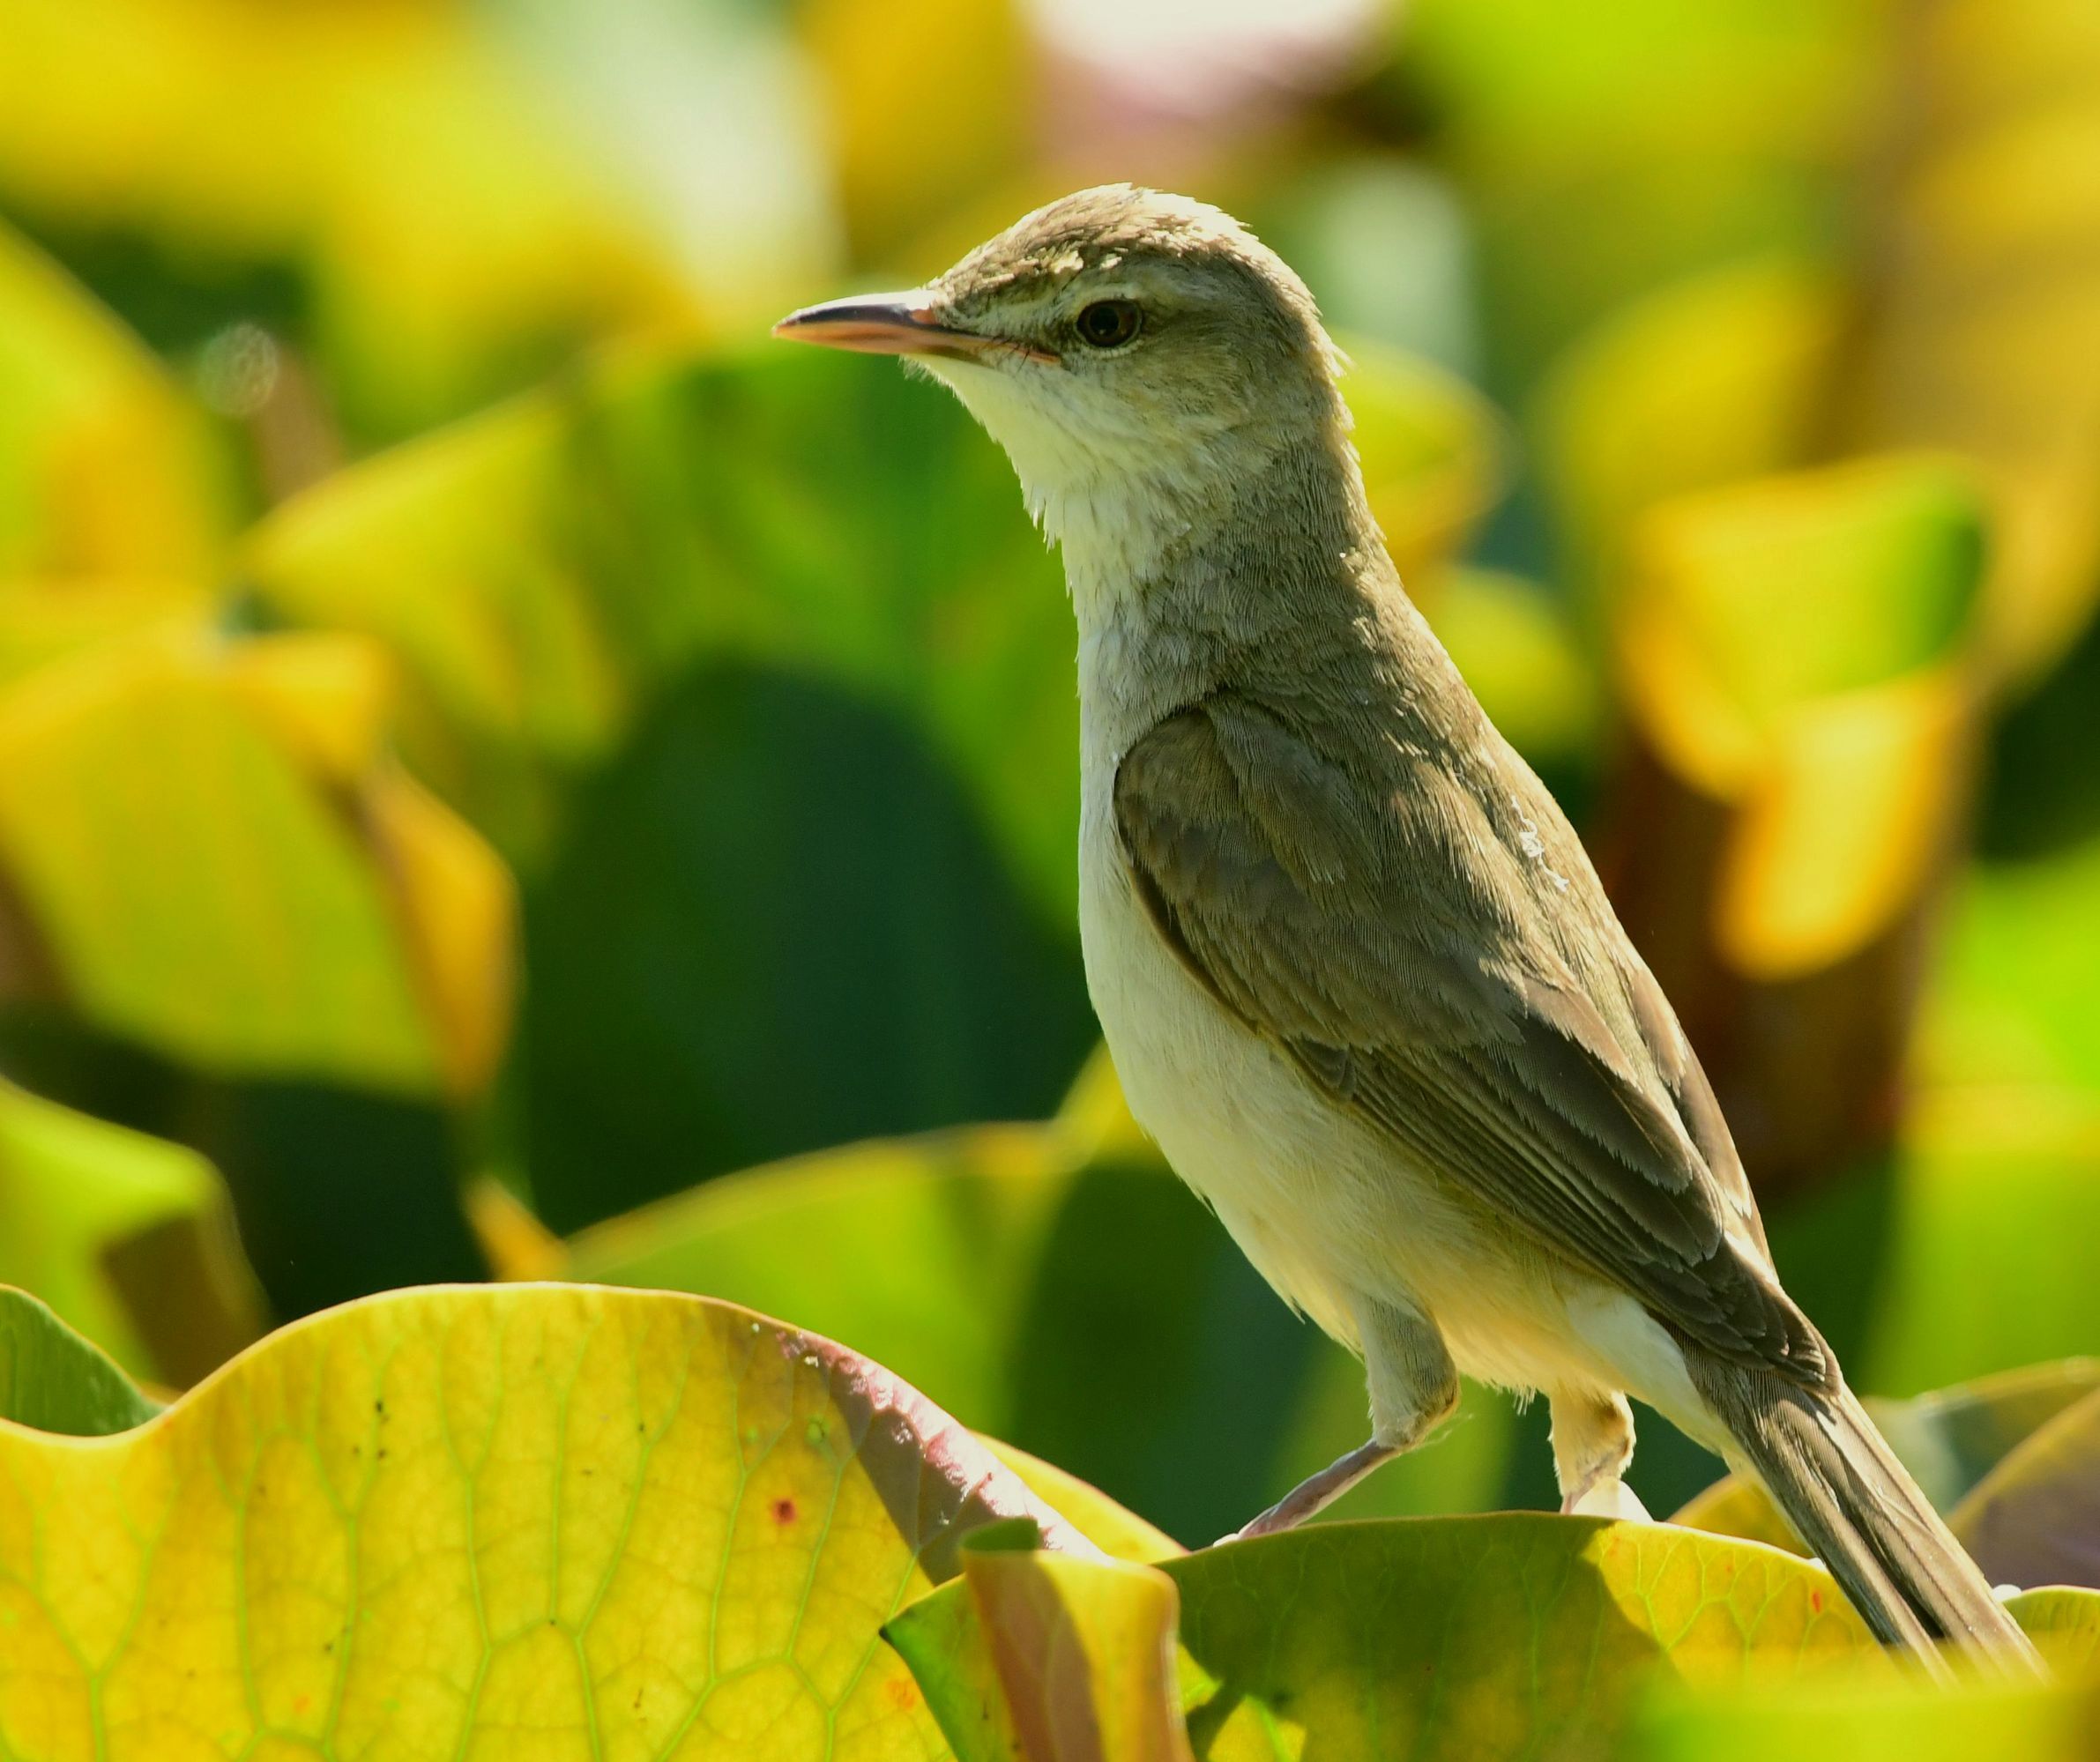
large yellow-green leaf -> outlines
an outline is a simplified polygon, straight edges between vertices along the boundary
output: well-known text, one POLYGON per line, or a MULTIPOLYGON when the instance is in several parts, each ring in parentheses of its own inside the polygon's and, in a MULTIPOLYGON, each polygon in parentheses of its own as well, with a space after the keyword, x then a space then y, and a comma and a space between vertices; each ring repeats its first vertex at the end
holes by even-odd
MULTIPOLYGON (((835 1337, 850 1337, 968 1423, 1080 1474, 1187 1543, 1202 1544, 1237 1526, 1365 1436, 1364 1374, 1355 1359, 1288 1314, 1212 1217, 1140 1140, 1103 1127, 1107 1109, 1056 1127, 997 1127, 854 1147, 730 1177, 584 1232, 573 1240, 571 1268, 580 1277, 704 1292, 801 1318, 835 1337)), ((1501 1502, 1514 1416, 1502 1398, 1469 1388, 1460 1416, 1434 1444, 1374 1476, 1342 1507, 1343 1515, 1484 1509, 1501 1502)))
MULTIPOLYGON (((1940 1511, 1951 1513, 2007 1457, 2040 1429, 2100 1389, 2100 1361, 2083 1357, 2007 1372, 1900 1401, 1868 1397, 1867 1409, 1899 1458, 1940 1511)), ((1730 1475, 1680 1510, 1672 1520, 1711 1532, 1763 1541, 1800 1554, 1806 1550, 1761 1489, 1730 1475)))
MULTIPOLYGON (((1821 1569, 1769 1550, 1661 1526, 1517 1514, 1321 1526, 1167 1561, 1153 1570, 1180 1591, 1180 1694, 1196 1756, 1446 1757, 1479 1762, 1507 1757, 1607 1753, 1649 1677, 1658 1670, 1699 1684, 1736 1684, 1752 1669, 1777 1681, 1839 1660, 1874 1661, 1873 1641, 1821 1569)), ((950 1730, 960 1732, 999 1681, 997 1611, 964 1586, 949 1587, 893 1619, 888 1631, 950 1730)))
POLYGON ((100 1348, 67 1327, 47 1305, 27 1292, 10 1286, 0 1286, 0 1420, 48 1432, 80 1436, 100 1436, 127 1430, 149 1419, 158 1409, 100 1348))
POLYGON ((414 1091, 478 1089, 492 1068, 506 1016, 510 902, 507 881, 485 848, 391 769, 382 756, 384 671, 370 647, 342 639, 285 638, 227 643, 193 633, 86 651, 44 669, 0 703, 0 866, 42 946, 61 1000, 86 1022, 208 1070, 329 1075, 414 1091))
POLYGON ((959 1536, 993 1517, 1032 1516, 1060 1548, 1086 1546, 951 1421, 879 1367, 838 1346, 732 1307, 671 1296, 547 1286, 406 1291, 330 1312, 277 1335, 144 1426, 103 1439, 63 1439, 0 1424, 0 1743, 19 1762, 222 1756, 558 1757, 939 1758, 944 1750, 909 1676, 875 1638, 883 1619, 954 1570, 959 1536))
POLYGON ((0 576, 107 574, 197 579, 214 568, 227 515, 201 422, 145 350, 78 286, 14 233, 0 225, 0 576))
POLYGON ((174 1379, 199 1373, 252 1337, 257 1325, 256 1297, 235 1245, 227 1197, 215 1170, 189 1149, 105 1123, 0 1082, 0 1282, 34 1290, 63 1320, 138 1374, 174 1379))

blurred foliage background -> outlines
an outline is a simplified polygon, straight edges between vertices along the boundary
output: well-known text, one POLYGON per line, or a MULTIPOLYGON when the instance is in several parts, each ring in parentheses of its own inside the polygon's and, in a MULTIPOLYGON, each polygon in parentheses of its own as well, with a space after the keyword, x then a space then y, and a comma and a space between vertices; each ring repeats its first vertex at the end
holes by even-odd
MULTIPOLYGON (((1042 199, 1115 177, 1184 189, 1241 213, 1305 273, 1345 345, 1373 498, 1411 589, 1494 715, 1566 801, 1712 1073, 1766 1205, 1781 1268, 1868 1392, 1896 1396, 2100 1344, 2100 16, 2083 0, 1429 0, 1184 7, 1155 0, 0 0, 0 1272, 161 1385, 191 1382, 277 1320, 407 1282, 553 1275, 674 1286, 742 1301, 853 1343, 971 1423, 1084 1475, 1190 1543, 1227 1529, 1362 1433, 1360 1373, 1282 1308, 1129 1125, 1095 1045, 1074 931, 1076 720, 1069 608, 1002 458, 936 388, 763 339, 786 309, 858 286, 912 284, 1042 199)), ((1353 1495, 1346 1513, 1551 1504, 1543 1416, 1475 1390, 1444 1439, 1353 1495)), ((1703 1486, 1716 1467, 1649 1416, 1632 1481, 1658 1511, 1703 1486)))

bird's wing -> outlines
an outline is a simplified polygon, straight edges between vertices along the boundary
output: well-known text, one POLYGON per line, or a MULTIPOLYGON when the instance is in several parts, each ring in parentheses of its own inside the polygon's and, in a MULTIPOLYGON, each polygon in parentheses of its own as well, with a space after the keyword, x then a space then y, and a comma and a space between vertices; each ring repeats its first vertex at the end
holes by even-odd
POLYGON ((1654 982, 1628 948, 1617 970, 1638 1045, 1629 1052, 1582 981, 1538 931, 1537 881, 1521 858, 1489 836, 1478 806, 1442 767, 1342 763, 1252 698, 1222 692, 1159 723, 1124 755, 1114 783, 1114 814, 1135 886, 1161 935, 1224 1007, 1287 1052, 1315 1085, 1372 1124, 1410 1156, 1559 1253, 1620 1285, 1669 1325, 1730 1359, 1778 1367, 1813 1383, 1828 1373, 1822 1343, 1761 1261, 1761 1231, 1711 1094, 1654 982))

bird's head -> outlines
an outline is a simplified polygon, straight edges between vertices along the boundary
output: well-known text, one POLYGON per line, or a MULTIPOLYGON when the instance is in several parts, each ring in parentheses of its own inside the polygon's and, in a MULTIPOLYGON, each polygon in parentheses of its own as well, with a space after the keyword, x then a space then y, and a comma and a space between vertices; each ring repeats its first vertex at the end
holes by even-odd
POLYGON ((919 289, 838 301, 798 311, 776 327, 776 335, 851 349, 898 354, 947 383, 1011 457, 1034 509, 1054 533, 1080 520, 1151 506, 1186 522, 1284 448, 1338 440, 1347 419, 1335 386, 1338 360, 1305 285, 1279 257, 1221 210, 1180 197, 1117 184, 1071 194, 1027 216, 919 289))

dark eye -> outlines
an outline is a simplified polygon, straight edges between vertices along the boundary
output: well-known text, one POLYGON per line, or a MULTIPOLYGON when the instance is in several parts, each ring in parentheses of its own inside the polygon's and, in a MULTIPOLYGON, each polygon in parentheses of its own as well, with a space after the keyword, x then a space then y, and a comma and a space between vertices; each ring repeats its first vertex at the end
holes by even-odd
POLYGON ((1079 311, 1075 324, 1080 338, 1091 346, 1103 349, 1113 348, 1131 341, 1139 332, 1143 318, 1141 309, 1136 302, 1125 300, 1108 300, 1091 303, 1079 311))

